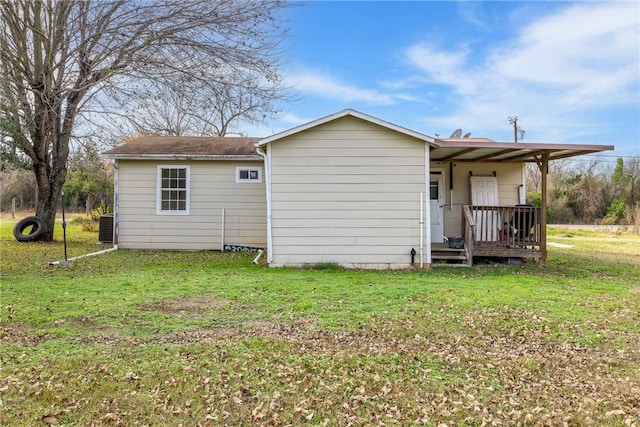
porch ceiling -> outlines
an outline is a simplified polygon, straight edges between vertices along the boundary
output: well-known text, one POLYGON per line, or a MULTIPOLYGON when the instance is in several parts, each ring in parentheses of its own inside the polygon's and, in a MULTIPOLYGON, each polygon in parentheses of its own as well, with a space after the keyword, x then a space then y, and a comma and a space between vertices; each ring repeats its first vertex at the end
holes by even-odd
POLYGON ((613 145, 588 145, 566 144, 498 142, 486 139, 466 139, 436 139, 430 155, 432 161, 471 162, 538 162, 543 153, 547 153, 550 160, 554 160, 606 151, 615 150, 613 145))

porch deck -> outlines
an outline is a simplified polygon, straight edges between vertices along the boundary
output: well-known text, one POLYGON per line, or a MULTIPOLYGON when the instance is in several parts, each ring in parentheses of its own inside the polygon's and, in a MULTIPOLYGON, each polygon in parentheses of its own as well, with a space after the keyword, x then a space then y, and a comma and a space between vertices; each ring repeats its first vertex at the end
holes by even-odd
POLYGON ((473 256, 480 257, 490 257, 513 258, 525 258, 540 259, 541 255, 541 252, 539 248, 531 247, 506 247, 487 244, 480 244, 474 246, 473 256))
POLYGON ((546 246, 541 237, 542 220, 541 215, 542 209, 528 205, 504 206, 482 206, 464 205, 463 212, 464 248, 460 249, 449 248, 447 244, 432 244, 432 257, 435 265, 473 265, 473 257, 515 258, 541 259, 546 246))

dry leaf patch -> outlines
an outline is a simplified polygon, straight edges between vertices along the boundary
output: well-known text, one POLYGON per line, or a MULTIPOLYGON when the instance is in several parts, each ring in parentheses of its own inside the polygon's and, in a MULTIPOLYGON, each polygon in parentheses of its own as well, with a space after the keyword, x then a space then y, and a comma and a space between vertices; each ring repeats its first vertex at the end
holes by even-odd
MULTIPOLYGON (((559 340, 551 334, 544 318, 532 319, 526 324, 515 322, 512 328, 496 328, 501 321, 514 320, 513 315, 477 312, 462 318, 464 329, 460 330, 423 326, 424 319, 415 318, 391 321, 380 317, 350 332, 320 327, 312 317, 289 323, 275 321, 250 321, 223 328, 195 329, 146 340, 109 335, 89 337, 87 342, 109 347, 166 346, 183 350, 162 360, 148 361, 159 369, 169 369, 178 357, 182 362, 178 372, 160 376, 161 381, 148 377, 134 365, 125 373, 118 373, 107 364, 87 366, 74 379, 41 375, 35 370, 7 378, 5 392, 56 402, 42 417, 44 423, 68 420, 75 412, 91 408, 100 425, 132 425, 139 415, 139 407, 150 406, 153 419, 174 421, 188 425, 348 425, 539 425, 585 425, 640 426, 640 342, 634 334, 600 328, 599 332, 610 337, 610 342, 625 342, 625 346, 589 345, 559 340), (62 391, 77 383, 120 384, 113 399, 103 398, 96 411, 96 403, 80 393, 69 395, 62 391), (265 342, 270 351, 245 344, 253 340, 265 342), (246 348, 234 353, 228 346, 233 343, 246 348), (201 350, 189 351, 194 343, 201 350), (54 397, 60 392, 65 398, 54 397)), ((585 326, 566 324, 569 331, 585 326)), ((433 318, 436 323, 447 318, 433 318)))
POLYGON ((36 330, 33 326, 17 323, 3 323, 0 327, 0 344, 6 344, 13 343, 31 346, 36 345, 52 338, 52 334, 36 330))
POLYGON ((180 316, 196 317, 204 315, 212 310, 218 309, 229 304, 229 301, 212 295, 201 295, 203 296, 186 297, 162 300, 150 301, 142 305, 142 310, 149 311, 159 311, 168 314, 180 316))

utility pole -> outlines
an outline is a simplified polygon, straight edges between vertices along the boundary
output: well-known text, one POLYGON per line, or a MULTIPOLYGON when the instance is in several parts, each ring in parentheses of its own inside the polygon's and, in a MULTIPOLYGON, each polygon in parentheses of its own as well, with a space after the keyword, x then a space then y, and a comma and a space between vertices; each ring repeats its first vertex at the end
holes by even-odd
POLYGON ((524 139, 525 130, 522 129, 518 124, 518 116, 508 116, 509 123, 514 126, 514 142, 518 144, 518 134, 520 134, 520 139, 524 139))

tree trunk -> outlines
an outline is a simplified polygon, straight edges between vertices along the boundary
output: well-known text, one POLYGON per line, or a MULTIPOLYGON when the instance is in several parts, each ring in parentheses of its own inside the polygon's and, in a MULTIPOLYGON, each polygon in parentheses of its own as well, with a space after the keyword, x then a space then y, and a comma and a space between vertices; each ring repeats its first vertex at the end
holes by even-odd
MULTIPOLYGON (((47 231, 37 240, 42 241, 53 241, 55 223, 57 208, 61 197, 62 187, 66 179, 66 165, 60 168, 60 165, 56 165, 51 169, 58 172, 47 174, 46 164, 34 165, 34 171, 38 188, 38 194, 36 210, 36 216, 42 218, 47 225, 47 231)), ((55 163, 63 161, 58 158, 55 163)), ((66 158, 62 164, 66 164, 66 158)))
POLYGON ((89 216, 91 212, 92 208, 92 196, 91 194, 87 194, 87 196, 85 206, 85 212, 86 216, 89 216))

